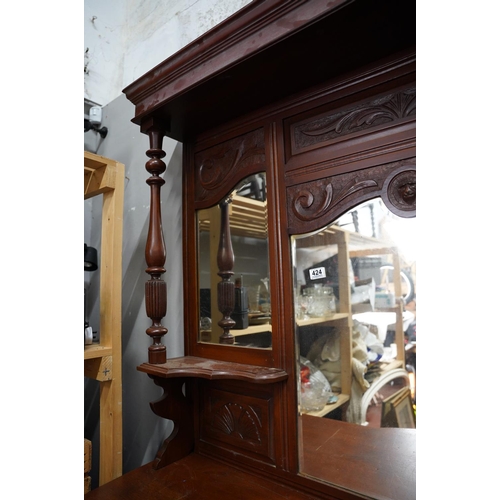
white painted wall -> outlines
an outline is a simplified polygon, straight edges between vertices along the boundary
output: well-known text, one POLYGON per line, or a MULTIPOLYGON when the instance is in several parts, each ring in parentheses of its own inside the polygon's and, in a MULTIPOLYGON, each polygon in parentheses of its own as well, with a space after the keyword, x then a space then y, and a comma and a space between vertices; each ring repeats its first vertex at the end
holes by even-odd
POLYGON ((249 0, 85 0, 84 9, 84 64, 86 71, 84 78, 84 97, 103 106, 120 95, 123 88, 171 55, 250 2, 249 0))

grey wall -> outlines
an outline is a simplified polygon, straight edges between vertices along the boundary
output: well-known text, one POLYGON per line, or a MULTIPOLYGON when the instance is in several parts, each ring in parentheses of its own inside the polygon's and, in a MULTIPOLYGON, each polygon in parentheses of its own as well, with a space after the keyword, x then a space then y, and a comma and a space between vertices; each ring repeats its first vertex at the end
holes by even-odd
MULTIPOLYGON (((172 423, 154 415, 148 404, 161 396, 161 390, 143 373, 137 371, 136 367, 147 360, 147 350, 151 340, 144 332, 152 322, 145 314, 144 293, 144 284, 149 278, 144 255, 148 226, 149 204, 149 187, 145 182, 149 175, 144 166, 148 159, 145 153, 149 146, 147 137, 130 121, 134 114, 133 106, 122 94, 103 108, 103 125, 110 131, 104 140, 92 130, 84 134, 85 149, 122 162, 125 166, 125 185, 123 231, 122 345, 123 359, 123 473, 127 472, 153 459, 160 445, 172 430, 172 423)), ((167 348, 168 357, 183 356, 182 249, 181 201, 181 167, 182 145, 165 138, 163 148, 166 152, 165 162, 168 168, 163 176, 166 182, 162 189, 162 218, 167 254, 166 273, 163 277, 167 283, 168 311, 163 323, 170 332, 163 338, 167 348)), ((92 488, 97 487, 99 464, 99 393, 98 382, 85 378, 85 437, 93 441, 92 488)), ((100 232, 101 201, 100 197, 85 201, 85 242, 99 249, 101 237, 100 232)), ((90 324, 96 329, 99 324, 99 273, 87 273, 85 277, 90 324)))

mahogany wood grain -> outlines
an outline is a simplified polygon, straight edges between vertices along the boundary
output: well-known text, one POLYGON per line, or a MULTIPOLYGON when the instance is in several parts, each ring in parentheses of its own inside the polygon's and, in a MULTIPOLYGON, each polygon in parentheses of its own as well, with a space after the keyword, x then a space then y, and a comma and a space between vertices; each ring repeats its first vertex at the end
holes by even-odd
POLYGON ((162 364, 142 364, 137 369, 152 376, 167 378, 176 378, 181 377, 210 379, 208 380, 223 379, 238 380, 251 382, 257 384, 270 384, 284 381, 288 378, 288 374, 283 370, 276 368, 272 368, 232 362, 227 362, 189 356, 184 357, 173 358, 162 364))
POLYGON ((303 450, 301 472, 312 477, 321 477, 323 480, 370 497, 382 500, 412 500, 416 498, 416 429, 382 428, 372 428, 329 419, 306 415, 301 415, 300 420, 303 450))
POLYGON ((161 278, 165 272, 166 250, 163 236, 161 216, 161 187, 165 182, 161 175, 166 170, 166 166, 162 159, 166 154, 162 149, 162 141, 167 127, 165 121, 153 118, 144 122, 141 126, 141 131, 149 136, 150 148, 145 154, 151 159, 146 163, 146 169, 152 175, 146 181, 150 188, 150 209, 149 226, 145 254, 148 267, 145 271, 152 277, 146 284, 145 296, 147 316, 152 319, 152 324, 145 332, 154 340, 148 349, 148 358, 150 363, 162 363, 166 361, 166 346, 162 344, 162 337, 169 331, 161 323, 162 318, 167 314, 167 291, 166 282, 161 278))
POLYGON ((162 397, 157 401, 150 403, 151 409, 160 417, 171 420, 174 425, 172 432, 165 440, 159 450, 153 463, 153 467, 157 470, 186 456, 194 450, 194 421, 192 397, 189 385, 185 383, 185 379, 171 378, 151 377, 156 385, 160 386, 164 391, 162 397))
POLYGON ((195 454, 191 454, 185 458, 159 470, 154 470, 151 463, 146 464, 101 487, 91 491, 85 495, 85 500, 224 500, 315 500, 316 496, 301 492, 293 487, 271 481, 250 473, 246 473, 212 459, 195 454))

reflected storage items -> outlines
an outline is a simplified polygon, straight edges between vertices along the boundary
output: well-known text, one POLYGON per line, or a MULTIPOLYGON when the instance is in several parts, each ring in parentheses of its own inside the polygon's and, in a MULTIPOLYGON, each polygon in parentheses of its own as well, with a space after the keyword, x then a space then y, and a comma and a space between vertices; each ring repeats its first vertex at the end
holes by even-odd
POLYGON ((305 302, 307 305, 306 314, 311 317, 322 317, 328 314, 335 313, 336 311, 336 302, 332 287, 320 284, 316 284, 312 286, 304 288, 303 293, 305 297, 305 302))
POLYGON ((302 412, 317 411, 321 411, 325 406, 333 395, 328 381, 322 372, 310 361, 303 357, 300 357, 300 408, 302 412))

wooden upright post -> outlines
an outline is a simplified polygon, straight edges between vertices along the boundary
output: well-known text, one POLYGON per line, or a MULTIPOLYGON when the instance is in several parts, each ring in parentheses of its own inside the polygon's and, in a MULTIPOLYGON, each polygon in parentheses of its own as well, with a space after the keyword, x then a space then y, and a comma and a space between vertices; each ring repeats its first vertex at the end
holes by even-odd
POLYGON ((150 188, 150 214, 148 234, 145 253, 146 261, 148 266, 146 272, 152 277, 145 285, 146 308, 147 316, 152 319, 152 324, 145 332, 151 337, 153 342, 148 349, 148 361, 152 364, 161 364, 166 362, 167 357, 166 346, 162 344, 162 337, 169 331, 161 323, 162 318, 167 314, 167 288, 162 276, 165 271, 166 252, 163 235, 161 217, 161 205, 160 200, 161 186, 166 182, 160 176, 166 169, 165 163, 161 160, 166 154, 162 149, 162 142, 166 129, 164 122, 151 118, 141 124, 141 131, 149 136, 150 148, 145 154, 151 159, 146 164, 146 169, 152 175, 146 181, 150 188))
POLYGON ((223 317, 217 324, 223 329, 223 333, 219 338, 219 343, 224 344, 234 344, 234 337, 229 330, 234 327, 235 321, 229 316, 234 308, 234 283, 229 280, 233 276, 234 256, 231 240, 228 205, 233 200, 229 197, 219 203, 221 220, 220 227, 220 237, 217 258, 217 263, 219 270, 218 275, 222 278, 217 287, 218 295, 218 307, 223 317))

